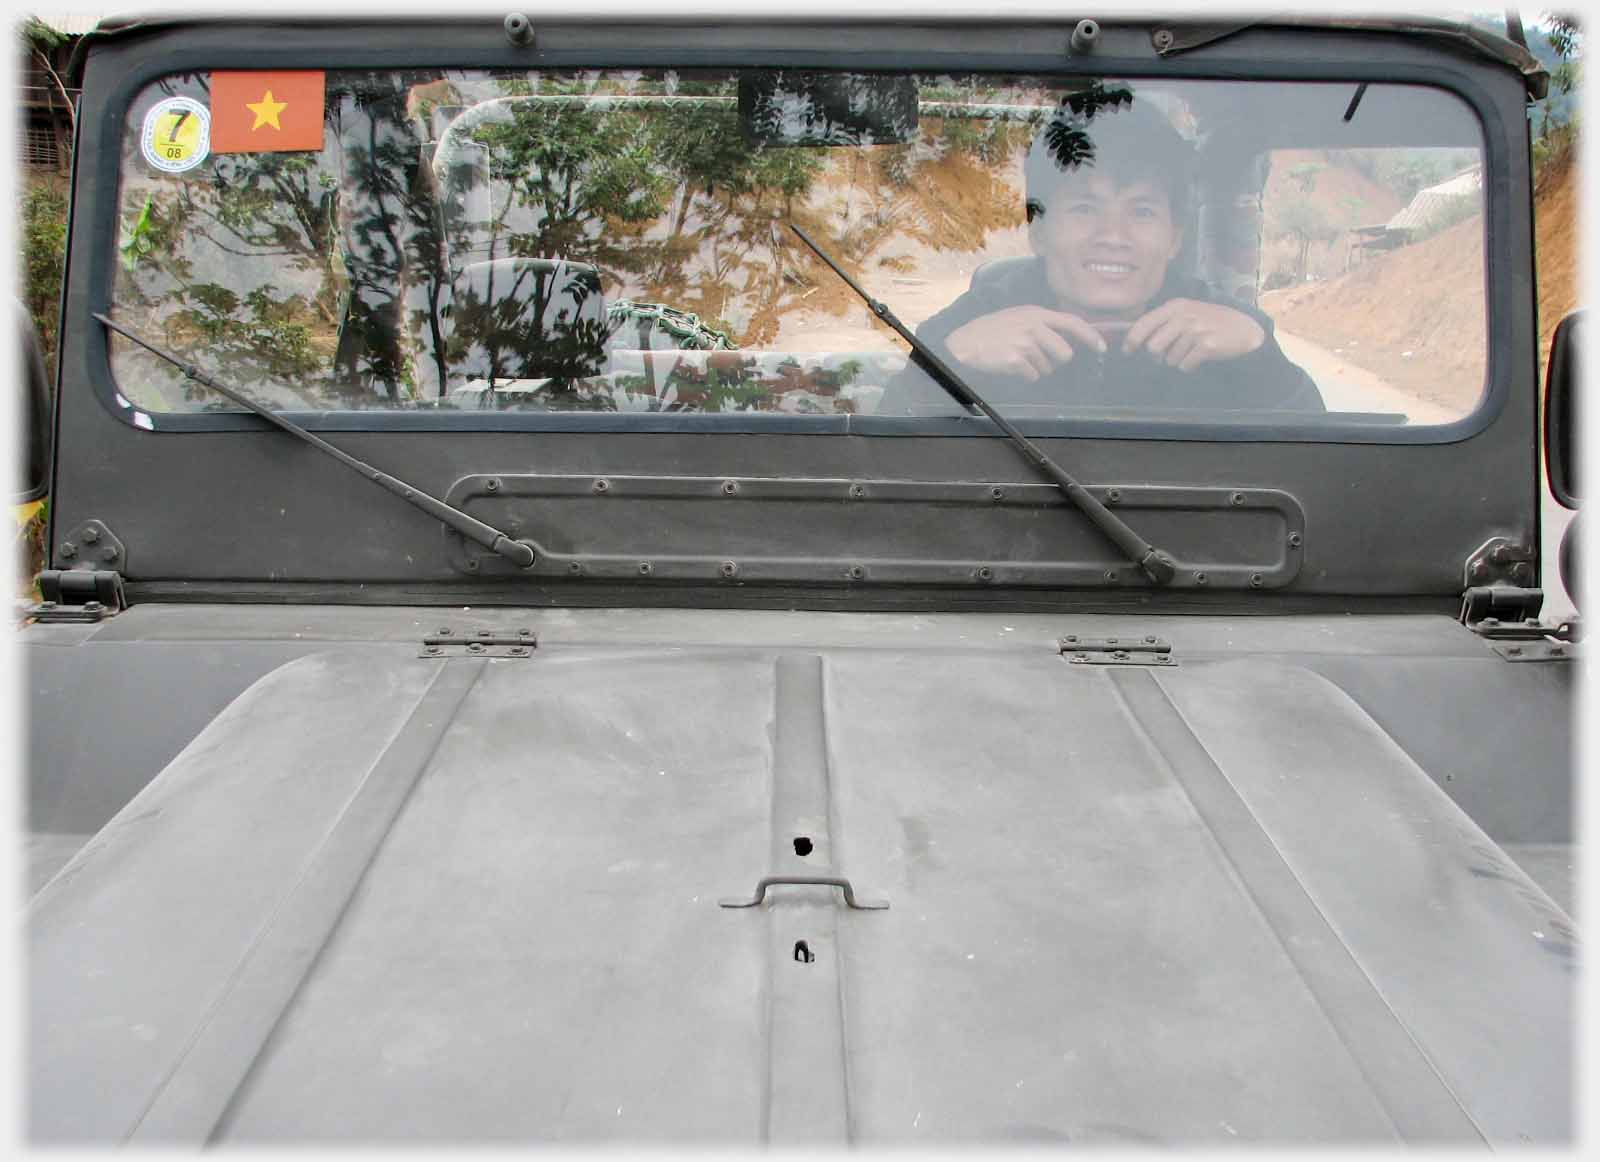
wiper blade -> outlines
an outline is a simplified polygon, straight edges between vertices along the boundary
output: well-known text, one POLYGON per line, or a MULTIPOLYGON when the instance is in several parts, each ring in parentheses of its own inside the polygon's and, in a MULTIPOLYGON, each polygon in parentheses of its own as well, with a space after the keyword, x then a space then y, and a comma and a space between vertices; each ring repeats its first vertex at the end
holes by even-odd
POLYGON ((175 366, 188 378, 205 386, 332 457, 472 541, 523 568, 532 568, 537 558, 534 548, 524 542, 513 540, 500 531, 417 487, 357 459, 275 412, 251 400, 233 388, 219 382, 192 364, 148 341, 101 313, 92 316, 105 326, 175 366))
POLYGON ((1053 481, 1066 496, 1092 523, 1157 585, 1170 583, 1176 575, 1176 564, 1169 555, 1151 545, 1086 490, 976 392, 896 317, 887 305, 868 294, 797 225, 790 223, 791 228, 843 281, 865 301, 872 312, 904 338, 942 387, 963 406, 977 410, 989 418, 1034 466, 1053 481))

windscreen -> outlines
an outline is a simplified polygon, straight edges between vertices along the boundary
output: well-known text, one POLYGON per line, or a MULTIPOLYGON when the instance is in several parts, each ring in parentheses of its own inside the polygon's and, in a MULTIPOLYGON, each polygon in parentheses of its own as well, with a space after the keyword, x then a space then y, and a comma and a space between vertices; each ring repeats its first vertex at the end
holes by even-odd
MULTIPOLYGON (((269 406, 296 412, 697 413, 766 417, 848 414, 908 419, 965 413, 922 358, 795 235, 796 225, 941 359, 1009 416, 1325 426, 1331 417, 1384 425, 1436 425, 1467 417, 1485 395, 1484 159, 1480 127, 1467 104, 1440 89, 1401 85, 736 70, 302 72, 173 74, 139 93, 125 116, 113 317, 269 406)), ((120 401, 144 417, 231 407, 151 353, 115 338, 111 363, 120 401)))

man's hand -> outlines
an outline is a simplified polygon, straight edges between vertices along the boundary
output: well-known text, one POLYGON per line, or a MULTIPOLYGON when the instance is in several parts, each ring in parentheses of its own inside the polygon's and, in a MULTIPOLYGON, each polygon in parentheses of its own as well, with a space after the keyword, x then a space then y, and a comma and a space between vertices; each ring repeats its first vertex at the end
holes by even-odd
POLYGON ((1090 324, 1073 314, 1030 305, 1004 309, 978 318, 954 330, 945 341, 949 352, 959 363, 971 369, 1016 376, 1028 382, 1036 382, 1073 358, 1076 348, 1105 352, 1106 343, 1090 324))
POLYGON ((1236 358, 1259 348, 1265 340, 1265 332, 1257 322, 1244 313, 1222 305, 1189 299, 1171 299, 1139 318, 1128 331, 1123 341, 1123 350, 1130 353, 1142 347, 1153 357, 1184 372, 1192 371, 1204 363, 1236 358))

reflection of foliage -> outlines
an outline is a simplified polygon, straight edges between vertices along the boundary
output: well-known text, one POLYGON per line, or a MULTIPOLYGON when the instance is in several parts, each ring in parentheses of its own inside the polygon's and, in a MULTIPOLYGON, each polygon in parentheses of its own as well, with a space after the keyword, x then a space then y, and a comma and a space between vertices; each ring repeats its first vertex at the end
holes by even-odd
POLYGON ((256 368, 259 374, 280 381, 298 379, 313 371, 320 359, 310 344, 310 328, 302 321, 308 312, 308 304, 297 298, 282 300, 272 297, 264 287, 254 288, 242 298, 231 289, 214 283, 201 283, 186 288, 181 297, 191 305, 168 316, 166 326, 167 336, 188 341, 186 347, 198 339, 210 364, 232 369, 244 364, 256 368))
POLYGON ((536 210, 537 231, 513 236, 512 253, 519 256, 594 260, 604 221, 644 222, 662 214, 669 185, 639 117, 576 104, 530 104, 512 103, 510 120, 478 126, 472 139, 490 149, 490 176, 518 205, 536 210))
POLYGON ((125 269, 132 271, 138 266, 139 262, 155 249, 152 226, 154 206, 153 198, 147 196, 135 221, 124 233, 124 239, 119 248, 125 269))
MULTIPOLYGON (((925 117, 915 140, 869 151, 766 147, 739 132, 733 76, 620 73, 481 75, 450 72, 355 71, 329 75, 327 119, 338 145, 321 153, 215 154, 202 169, 178 178, 140 173, 132 147, 121 223, 124 252, 135 266, 118 271, 117 310, 233 382, 268 381, 309 401, 356 406, 444 396, 478 357, 498 380, 517 351, 544 348, 516 301, 467 292, 466 271, 480 259, 551 259, 592 263, 606 291, 691 312, 744 347, 769 342, 795 307, 838 313, 849 300, 822 288, 818 269, 786 228, 791 219, 816 234, 850 273, 916 270, 920 250, 981 250, 988 231, 1019 224, 1021 211, 1005 167, 1031 140, 1032 124, 995 117, 925 117), (474 109, 482 119, 457 122, 460 151, 435 156, 433 136, 474 109), (689 100, 654 103, 661 91, 689 100)), ((982 79, 947 85, 959 102, 1032 100, 982 79)), ((717 406, 739 407, 754 388, 720 368, 709 391, 717 406)))

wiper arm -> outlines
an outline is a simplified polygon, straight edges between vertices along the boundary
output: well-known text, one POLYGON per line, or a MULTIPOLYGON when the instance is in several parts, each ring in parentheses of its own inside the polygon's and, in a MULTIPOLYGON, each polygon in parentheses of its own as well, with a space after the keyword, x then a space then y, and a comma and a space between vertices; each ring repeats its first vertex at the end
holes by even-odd
POLYGON ((865 301, 872 312, 906 340, 943 388, 963 406, 983 412, 1011 441, 1025 458, 1056 484, 1065 495, 1114 544, 1157 585, 1170 583, 1176 575, 1176 565, 1169 555, 1151 545, 1086 490, 958 376, 882 302, 873 298, 801 229, 790 222, 790 227, 843 281, 865 301))
POLYGON ((207 387, 334 458, 470 540, 524 568, 534 566, 538 554, 526 543, 511 539, 500 531, 418 488, 357 459, 275 412, 258 404, 189 363, 153 344, 102 314, 96 313, 92 316, 105 326, 178 368, 186 377, 207 387))

